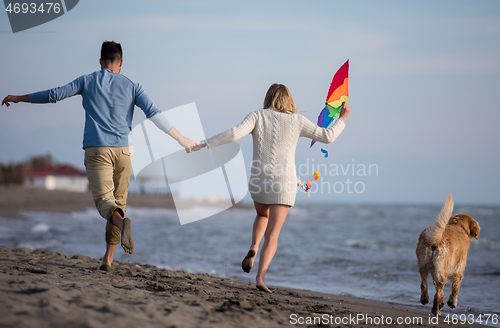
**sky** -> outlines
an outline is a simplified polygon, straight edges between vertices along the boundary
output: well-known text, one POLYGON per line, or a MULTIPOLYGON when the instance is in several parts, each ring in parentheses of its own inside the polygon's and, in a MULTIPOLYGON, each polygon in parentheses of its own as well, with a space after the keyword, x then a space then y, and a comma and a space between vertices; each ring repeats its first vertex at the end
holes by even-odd
MULTIPOLYGON (((326 164, 329 173, 322 176, 315 187, 325 186, 323 192, 298 195, 297 202, 409 203, 443 203, 449 193, 453 193, 456 203, 500 205, 500 130, 497 125, 500 120, 500 2, 496 1, 202 1, 103 1, 85 0, 59 18, 23 32, 12 33, 6 12, 0 11, 0 98, 10 94, 24 94, 63 85, 82 75, 99 70, 100 45, 105 39, 121 42, 124 53, 123 74, 142 85, 157 107, 163 111, 195 101, 207 138, 237 124, 250 112, 261 108, 266 91, 272 83, 283 83, 289 88, 302 115, 315 122, 323 106, 331 80, 337 69, 348 59, 350 63, 349 84, 351 112, 344 131, 335 142, 327 146, 330 156, 324 160, 318 146, 309 149, 310 140, 300 140, 297 146, 296 165, 326 164)), ((0 107, 0 162, 21 161, 33 156, 51 153, 56 160, 83 168, 82 142, 84 119, 81 97, 77 96, 55 104, 13 104, 10 108, 0 107)), ((252 139, 248 136, 239 141, 248 169, 252 158, 252 139)), ((146 118, 137 107, 134 119, 134 126, 146 118)), ((311 172, 298 173, 305 180, 311 172)))

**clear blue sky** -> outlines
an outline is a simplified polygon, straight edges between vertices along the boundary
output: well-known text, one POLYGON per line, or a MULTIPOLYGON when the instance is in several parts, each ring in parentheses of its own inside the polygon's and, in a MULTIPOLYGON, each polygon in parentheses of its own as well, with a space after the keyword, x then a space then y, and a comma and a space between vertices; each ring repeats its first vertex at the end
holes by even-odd
MULTIPOLYGON (((315 122, 322 107, 333 75, 346 59, 350 59, 350 96, 351 112, 346 129, 336 142, 329 146, 330 157, 324 161, 326 165, 373 164, 378 165, 378 176, 326 176, 323 181, 345 183, 347 178, 352 182, 363 182, 365 193, 327 193, 298 197, 298 201, 320 201, 442 203, 451 191, 457 203, 500 204, 500 22, 500 1, 494 1, 225 1, 101 1, 85 0, 60 18, 24 32, 12 34, 5 11, 0 12, 0 96, 28 93, 62 85, 79 76, 99 69, 98 61, 101 41, 112 40, 122 43, 124 50, 123 74, 142 84, 157 106, 164 110, 192 102, 196 102, 207 137, 238 124, 250 111, 260 108, 267 88, 274 82, 283 83, 289 87, 302 114, 315 122)), ((59 161, 83 167, 82 139, 84 115, 79 96, 54 105, 14 104, 11 108, 0 107, 0 161, 20 161, 32 155, 51 153, 59 161)), ((308 150, 309 140, 298 142, 297 165, 308 161, 323 162, 319 148, 308 150)), ((247 163, 251 161, 251 137, 240 140, 247 163)), ((136 124, 145 118, 138 109, 135 118, 136 124)))

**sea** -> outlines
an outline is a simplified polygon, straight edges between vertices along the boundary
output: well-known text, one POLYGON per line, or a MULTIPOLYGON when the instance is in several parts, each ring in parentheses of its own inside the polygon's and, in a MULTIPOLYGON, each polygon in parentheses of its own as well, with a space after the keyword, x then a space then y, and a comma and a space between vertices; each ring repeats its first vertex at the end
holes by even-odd
MULTIPOLYGON (((266 283, 271 286, 282 286, 395 303, 430 311, 431 303, 424 306, 419 303, 420 282, 415 251, 420 232, 433 223, 442 208, 438 205, 408 205, 308 203, 298 204, 291 209, 280 234, 278 249, 266 276, 266 283)), ((241 261, 250 247, 252 226, 255 215, 254 209, 230 209, 203 220, 184 225, 180 224, 175 210, 128 207, 126 214, 131 218, 136 253, 130 255, 117 248, 114 260, 152 264, 163 268, 205 273, 246 282, 255 282, 256 265, 250 274, 242 272, 241 261)), ((0 218, 0 244, 14 248, 47 249, 70 255, 81 254, 96 258, 102 257, 105 249, 104 232, 105 222, 92 207, 85 211, 66 214, 22 211, 23 219, 0 218)), ((496 314, 500 316, 500 206, 461 206, 456 204, 454 213, 464 213, 474 217, 481 227, 479 240, 472 240, 463 280, 458 297, 458 307, 452 311, 445 305, 443 314, 496 314)), ((431 302, 434 294, 431 276, 428 277, 431 302)), ((446 300, 451 290, 448 281, 445 287, 446 300)), ((201 213, 210 209, 199 207, 201 213)))

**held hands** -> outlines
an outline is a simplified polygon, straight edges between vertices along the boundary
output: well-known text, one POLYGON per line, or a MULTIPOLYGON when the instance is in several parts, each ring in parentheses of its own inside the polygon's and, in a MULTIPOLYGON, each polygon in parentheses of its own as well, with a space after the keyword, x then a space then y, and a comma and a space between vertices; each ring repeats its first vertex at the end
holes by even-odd
POLYGON ((350 113, 350 107, 348 104, 347 106, 345 102, 344 101, 343 106, 340 112, 339 117, 341 119, 345 122, 350 113))
POLYGON ((192 150, 188 152, 191 152, 198 151, 204 147, 205 145, 200 142, 196 142, 195 146, 191 149, 192 150))
POLYGON ((202 148, 206 146, 206 144, 204 144, 201 142, 196 142, 192 141, 194 142, 194 146, 190 148, 191 149, 186 148, 186 152, 189 153, 191 153, 195 151, 199 151, 202 148))
POLYGON ((187 153, 191 153, 195 151, 199 151, 202 148, 206 146, 206 141, 205 143, 201 142, 196 142, 188 138, 183 137, 179 139, 179 144, 183 147, 184 147, 187 153))
POLYGON ((184 147, 187 153, 191 153, 197 144, 198 143, 188 138, 181 136, 178 141, 181 146, 184 147))
POLYGON ((167 133, 178 142, 186 151, 188 153, 192 152, 193 148, 197 145, 197 142, 185 137, 174 127, 167 133))

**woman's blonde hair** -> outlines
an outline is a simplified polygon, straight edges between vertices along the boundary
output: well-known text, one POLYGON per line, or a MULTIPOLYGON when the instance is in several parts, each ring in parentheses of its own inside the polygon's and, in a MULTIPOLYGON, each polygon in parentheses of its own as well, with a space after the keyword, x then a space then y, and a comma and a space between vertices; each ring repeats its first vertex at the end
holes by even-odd
POLYGON ((293 101, 292 95, 288 89, 285 85, 274 83, 276 84, 271 85, 266 94, 263 107, 264 109, 269 108, 279 112, 290 114, 298 114, 297 108, 293 101))

